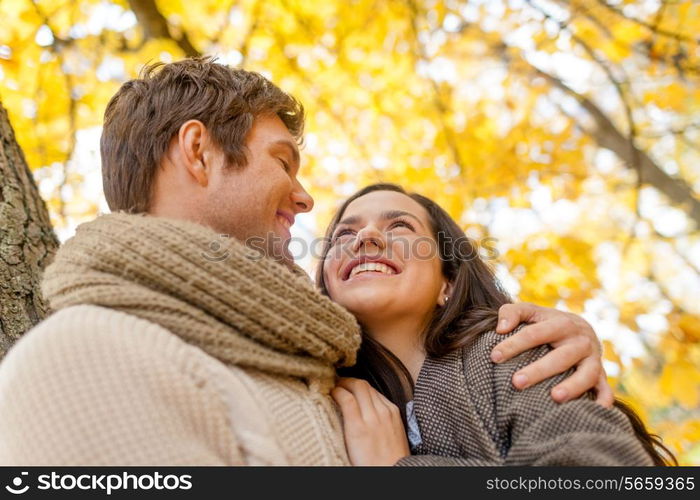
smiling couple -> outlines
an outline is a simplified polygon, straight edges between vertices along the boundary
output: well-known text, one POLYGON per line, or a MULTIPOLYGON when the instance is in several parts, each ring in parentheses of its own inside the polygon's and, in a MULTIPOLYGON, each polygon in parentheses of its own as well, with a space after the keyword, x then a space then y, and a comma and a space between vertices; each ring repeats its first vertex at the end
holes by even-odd
POLYGON ((345 202, 331 222, 315 286, 293 262, 287 246, 295 215, 312 210, 313 200, 297 179, 304 118, 302 105, 260 75, 199 58, 148 67, 140 78, 125 83, 106 108, 101 148, 105 196, 113 212, 80 226, 44 273, 43 291, 54 313, 22 338, 0 365, 0 463, 7 465, 242 465, 648 465, 667 461, 632 412, 614 400, 602 370, 598 341, 589 325, 576 315, 526 304, 513 304, 454 221, 433 201, 389 184, 365 188, 345 202), (225 259, 206 259, 202 252, 223 233, 234 236, 225 259), (435 243, 429 254, 410 254, 397 246, 419 239, 435 243), (264 242, 265 259, 244 243, 253 239, 264 242))

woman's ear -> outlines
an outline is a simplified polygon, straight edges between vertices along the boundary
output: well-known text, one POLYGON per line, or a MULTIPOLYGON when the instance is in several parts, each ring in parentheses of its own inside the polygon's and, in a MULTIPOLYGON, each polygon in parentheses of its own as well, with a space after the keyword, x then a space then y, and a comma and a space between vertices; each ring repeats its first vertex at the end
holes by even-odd
POLYGON ((444 281, 437 299, 437 304, 440 306, 445 306, 450 299, 453 291, 453 284, 445 279, 444 281))

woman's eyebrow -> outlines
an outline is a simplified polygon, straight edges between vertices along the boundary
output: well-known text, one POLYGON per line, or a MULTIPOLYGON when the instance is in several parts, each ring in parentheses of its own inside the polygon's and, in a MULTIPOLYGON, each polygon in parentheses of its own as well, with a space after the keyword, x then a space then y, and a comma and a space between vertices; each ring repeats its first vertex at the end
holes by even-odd
MULTIPOLYGON (((380 213, 380 219, 385 220, 390 220, 402 217, 410 217, 416 221, 420 224, 425 227, 422 221, 416 216, 412 213, 400 210, 390 210, 380 213)), ((338 223, 336 227, 342 225, 352 225, 361 222, 362 218, 359 216, 350 216, 345 218, 338 223)))
POLYGON ((356 224, 361 221, 361 217, 357 216, 350 216, 338 222, 337 226, 344 225, 351 225, 356 224))
POLYGON ((420 224, 425 227, 422 221, 416 216, 408 212, 400 210, 388 210, 390 211, 385 211, 381 213, 380 218, 384 220, 389 220, 398 218, 403 217, 410 217, 417 221, 420 224))

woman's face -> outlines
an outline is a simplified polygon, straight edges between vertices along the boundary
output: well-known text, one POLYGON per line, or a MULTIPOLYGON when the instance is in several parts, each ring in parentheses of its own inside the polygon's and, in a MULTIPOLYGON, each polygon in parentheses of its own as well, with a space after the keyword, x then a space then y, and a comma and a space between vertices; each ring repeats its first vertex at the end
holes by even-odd
POLYGON ((367 326, 396 318, 413 318, 423 326, 430 320, 437 304, 443 304, 446 287, 446 281, 441 270, 441 262, 427 211, 418 203, 404 194, 391 191, 374 191, 359 198, 350 203, 333 233, 331 247, 324 262, 323 277, 330 297, 353 313, 362 324, 367 326))

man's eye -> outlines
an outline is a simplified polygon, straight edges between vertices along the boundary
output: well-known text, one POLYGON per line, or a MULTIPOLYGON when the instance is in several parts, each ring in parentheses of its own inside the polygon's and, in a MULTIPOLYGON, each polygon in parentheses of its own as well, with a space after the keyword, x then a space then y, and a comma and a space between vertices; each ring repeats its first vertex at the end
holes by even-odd
POLYGON ((289 172, 290 170, 289 164, 284 160, 283 159, 279 159, 279 160, 283 167, 285 171, 285 172, 289 172))

